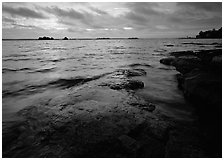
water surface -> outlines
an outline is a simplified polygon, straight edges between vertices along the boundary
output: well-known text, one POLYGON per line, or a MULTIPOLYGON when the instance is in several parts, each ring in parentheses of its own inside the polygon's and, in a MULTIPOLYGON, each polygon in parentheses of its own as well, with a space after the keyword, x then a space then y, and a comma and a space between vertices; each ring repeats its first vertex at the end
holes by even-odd
POLYGON ((212 49, 221 47, 221 40, 177 39, 140 39, 132 40, 125 39, 121 40, 71 40, 67 41, 57 40, 44 41, 32 40, 27 40, 3 41, 2 60, 2 76, 3 84, 2 88, 3 105, 3 122, 12 121, 15 117, 14 113, 20 110, 38 100, 42 97, 49 95, 53 95, 64 94, 64 90, 69 89, 69 87, 62 87, 62 84, 66 83, 70 80, 79 77, 86 78, 111 72, 120 68, 126 68, 138 64, 142 64, 140 67, 146 70, 148 76, 140 78, 145 82, 145 88, 136 92, 138 94, 151 101, 164 111, 168 115, 177 118, 188 118, 191 113, 191 109, 184 99, 181 91, 178 90, 175 76, 177 72, 173 67, 163 65, 159 63, 160 59, 167 56, 169 52, 178 51, 212 49))

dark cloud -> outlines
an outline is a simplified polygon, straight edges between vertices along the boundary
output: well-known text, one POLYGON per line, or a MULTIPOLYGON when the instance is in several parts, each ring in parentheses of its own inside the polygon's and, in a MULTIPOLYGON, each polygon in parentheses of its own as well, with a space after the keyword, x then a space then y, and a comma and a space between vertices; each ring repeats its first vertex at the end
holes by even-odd
POLYGON ((94 29, 99 29, 108 28, 108 27, 117 23, 120 23, 120 19, 119 18, 115 18, 110 15, 106 12, 100 10, 96 8, 90 6, 87 8, 93 10, 99 14, 101 14, 100 16, 95 14, 91 14, 90 12, 84 11, 80 12, 73 9, 61 9, 57 7, 51 7, 44 8, 44 10, 58 17, 58 23, 65 25, 66 25, 69 27, 75 26, 79 26, 94 29), (83 23, 84 25, 84 26, 82 25, 83 23))
POLYGON ((43 19, 47 18, 47 17, 43 15, 43 14, 30 9, 24 7, 14 8, 6 6, 3 5, 2 10, 4 14, 4 12, 10 14, 12 16, 19 16, 28 18, 32 18, 43 19))
POLYGON ((185 7, 192 7, 192 8, 206 11, 211 12, 218 12, 222 11, 222 3, 220 2, 181 2, 177 3, 178 6, 185 7))
POLYGON ((44 9, 46 12, 53 14, 60 17, 67 17, 73 19, 83 19, 85 18, 83 14, 73 9, 66 9, 68 10, 61 9, 55 6, 56 7, 48 7, 44 9))
POLYGON ((126 6, 134 12, 139 14, 148 15, 157 15, 162 14, 154 9, 152 8, 159 5, 157 3, 141 2, 136 2, 132 3, 128 2, 127 4, 126 2, 126 6))
POLYGON ((98 9, 94 7, 90 7, 88 8, 95 12, 101 15, 105 15, 108 14, 108 13, 102 10, 98 9))
POLYGON ((153 3, 145 2, 128 2, 125 4, 130 11, 131 12, 126 13, 125 18, 134 21, 132 22, 138 25, 145 25, 147 28, 151 18, 154 17, 162 15, 164 13, 159 12, 154 9, 154 7, 158 7, 158 4, 154 2, 153 3))
POLYGON ((144 16, 137 14, 133 12, 130 12, 126 14, 125 17, 126 18, 131 20, 134 21, 135 24, 141 25, 145 25, 148 21, 144 16))
POLYGON ((15 20, 14 20, 10 18, 3 17, 2 21, 5 22, 11 23, 15 23, 15 20))
POLYGON ((49 7, 43 8, 45 11, 54 15, 60 20, 58 21, 62 21, 69 23, 74 23, 71 21, 78 20, 84 24, 88 25, 92 25, 91 24, 93 20, 93 15, 89 14, 89 13, 84 11, 82 12, 77 11, 71 8, 69 9, 62 9, 55 6, 53 7, 49 7))
POLYGON ((185 2, 175 3, 136 2, 118 3, 87 3, 79 2, 81 3, 74 2, 76 3, 3 3, 3 15, 2 20, 3 24, 3 28, 10 28, 15 31, 20 29, 29 33, 32 34, 31 30, 36 31, 41 29, 34 29, 35 25, 42 28, 41 32, 50 32, 49 28, 52 28, 52 34, 63 36, 66 31, 71 35, 83 37, 94 36, 98 36, 102 34, 108 34, 108 36, 119 36, 127 34, 139 35, 144 37, 152 35, 165 36, 171 36, 171 34, 188 35, 200 30, 216 28, 220 28, 222 24, 222 7, 220 2, 213 3, 195 2, 194 3, 190 2, 184 3, 185 2), (63 34, 61 29, 57 31, 58 28, 63 28, 63 34), (43 20, 46 16, 48 16, 48 19, 43 20), (34 18, 42 19, 41 21, 34 18), (21 18, 23 17, 27 17, 27 19, 21 18), (45 27, 47 29, 43 31, 45 27))
POLYGON ((197 28, 197 29, 201 27, 202 29, 205 28, 217 28, 221 27, 222 23, 222 18, 221 3, 213 3, 207 2, 209 3, 201 2, 181 2, 176 4, 177 8, 176 11, 171 14, 167 15, 166 14, 166 19, 167 23, 173 24, 177 27, 182 28, 197 28))

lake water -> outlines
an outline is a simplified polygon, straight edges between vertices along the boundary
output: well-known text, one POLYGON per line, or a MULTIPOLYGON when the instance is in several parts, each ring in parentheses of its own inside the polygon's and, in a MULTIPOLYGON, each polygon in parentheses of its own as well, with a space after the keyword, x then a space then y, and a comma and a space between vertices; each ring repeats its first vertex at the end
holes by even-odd
POLYGON ((71 40, 67 41, 57 40, 44 41, 36 40, 17 40, 3 41, 2 44, 2 101, 3 123, 14 119, 14 114, 25 107, 31 105, 33 101, 37 101, 39 98, 49 94, 63 94, 64 88, 58 87, 57 83, 61 83, 61 80, 67 80, 79 77, 90 77, 110 72, 129 65, 138 63, 151 65, 151 67, 145 68, 148 76, 141 78, 145 84, 145 88, 136 92, 138 94, 159 106, 167 115, 179 118, 187 118, 191 113, 191 109, 185 101, 183 97, 182 92, 178 90, 175 76, 178 72, 172 67, 158 63, 160 59, 167 56, 169 52, 191 50, 199 50, 221 48, 221 40, 177 39, 140 39, 132 40, 124 39, 122 40, 71 40))

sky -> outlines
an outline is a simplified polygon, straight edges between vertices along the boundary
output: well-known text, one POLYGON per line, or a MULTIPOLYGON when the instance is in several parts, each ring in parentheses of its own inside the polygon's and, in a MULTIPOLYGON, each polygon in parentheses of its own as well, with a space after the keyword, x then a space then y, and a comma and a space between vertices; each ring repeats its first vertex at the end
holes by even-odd
POLYGON ((65 37, 72 38, 85 38, 108 37, 125 37, 154 38, 176 38, 197 35, 201 30, 218 29, 222 26, 222 6, 221 2, 156 2, 80 2, 50 3, 44 2, 40 3, 36 2, 29 2, 25 3, 21 2, 2 2, 2 29, 3 39, 37 39, 38 37, 47 36, 57 38, 61 38, 65 37))

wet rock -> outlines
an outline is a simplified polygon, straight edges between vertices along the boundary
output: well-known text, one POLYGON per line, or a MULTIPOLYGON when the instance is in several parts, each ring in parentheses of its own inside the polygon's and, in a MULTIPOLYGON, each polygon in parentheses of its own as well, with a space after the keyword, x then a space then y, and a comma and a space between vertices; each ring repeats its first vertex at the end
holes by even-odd
MULTIPOLYGON (((6 130, 3 131, 3 157, 77 157, 116 157, 120 158, 125 157, 137 157, 138 155, 139 145, 138 140, 128 134, 130 131, 143 123, 154 123, 155 129, 161 127, 155 123, 159 121, 151 121, 150 116, 157 117, 140 107, 150 107, 145 100, 131 92, 112 90, 107 87, 99 87, 96 83, 101 83, 101 81, 98 82, 90 82, 79 89, 73 88, 66 91, 70 94, 59 95, 55 97, 44 98, 44 103, 41 99, 29 107, 26 107, 17 114, 21 118, 21 122, 17 122, 6 130), (94 83, 97 86, 90 87, 85 87, 94 83), (74 96, 78 93, 79 96, 74 96)), ((143 137, 140 139, 146 143, 157 142, 153 136, 150 140, 143 137)), ((141 154, 146 155, 147 150, 141 149, 141 154)), ((147 133, 143 126, 142 132, 147 136, 147 133)))
POLYGON ((178 88, 182 90, 184 87, 183 86, 184 82, 184 78, 182 74, 179 73, 176 75, 178 83, 178 88))
POLYGON ((124 89, 131 90, 141 89, 144 88, 144 83, 142 81, 136 80, 126 79, 128 80, 124 80, 122 81, 117 83, 113 83, 113 82, 110 84, 105 84, 105 85, 110 87, 111 89, 118 90, 124 89))
POLYGON ((195 56, 195 53, 192 51, 180 51, 178 52, 171 52, 170 55, 173 56, 177 57, 182 56, 195 56))
POLYGON ((222 64, 222 56, 220 55, 218 56, 214 56, 211 61, 212 64, 217 66, 221 66, 222 64))
POLYGON ((201 66, 200 63, 201 63, 200 59, 194 56, 183 56, 176 58, 176 60, 171 64, 174 66, 175 66, 177 71, 179 71, 179 72, 184 74, 189 72, 195 68, 199 68, 201 66))
POLYGON ((140 106, 142 109, 147 111, 150 112, 154 111, 156 107, 154 106, 156 105, 149 103, 151 104, 149 104, 145 106, 140 106))
POLYGON ((200 64, 201 62, 199 58, 195 56, 180 56, 178 57, 170 57, 164 58, 160 60, 160 63, 167 65, 172 65, 176 67, 176 70, 182 73, 186 73, 197 67, 200 67, 200 64))
POLYGON ((127 77, 141 76, 145 76, 146 75, 146 71, 143 69, 120 69, 116 71, 118 72, 114 74, 123 75, 127 77))
POLYGON ((142 81, 138 80, 131 79, 131 77, 140 76, 144 76, 146 75, 146 71, 143 69, 119 69, 114 72, 106 77, 105 81, 98 86, 107 86, 112 89, 117 90, 125 89, 128 90, 134 90, 144 88, 144 83, 142 81))
MULTIPOLYGON (((216 49, 214 50, 206 50, 194 52, 193 51, 181 52, 174 52, 169 55, 175 56, 175 60, 171 64, 182 74, 177 74, 178 87, 183 91, 185 97, 196 109, 200 125, 202 131, 207 136, 201 137, 205 143, 204 145, 208 155, 208 157, 221 157, 221 138, 222 140, 221 131, 221 121, 222 117, 221 113, 222 105, 222 64, 222 53, 220 49, 216 49), (213 109, 210 109, 212 105, 213 109)), ((184 153, 188 153, 188 157, 192 155, 196 157, 201 157, 201 151, 198 151, 197 146, 192 148, 193 146, 185 147, 180 150, 180 146, 176 146, 171 144, 168 148, 170 149, 169 156, 172 157, 178 157, 184 153), (196 150, 192 149, 196 147, 196 150)), ((178 142, 174 139, 172 143, 178 144, 178 142)))
POLYGON ((166 57, 168 58, 164 58, 160 60, 160 63, 167 65, 172 65, 172 63, 177 59, 174 57, 166 57))
POLYGON ((184 90, 185 96, 186 96, 190 98, 195 101, 201 101, 201 100, 205 103, 217 106, 217 105, 221 104, 221 86, 222 84, 221 77, 214 74, 203 72, 202 72, 199 70, 193 70, 193 71, 185 75, 184 76, 184 86, 183 84, 184 90))
POLYGON ((139 147, 136 140, 126 135, 122 135, 119 137, 118 138, 121 143, 125 148, 126 149, 129 151, 133 152, 137 152, 136 151, 138 148, 139 147))

